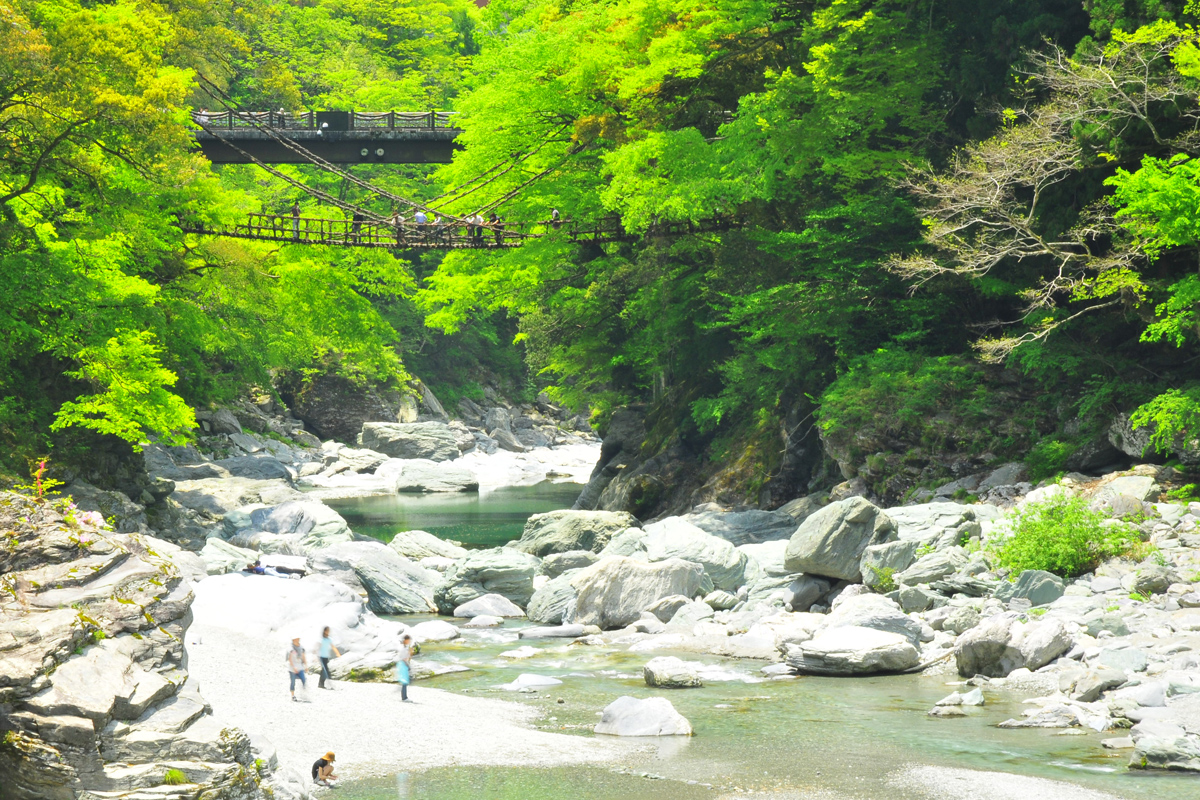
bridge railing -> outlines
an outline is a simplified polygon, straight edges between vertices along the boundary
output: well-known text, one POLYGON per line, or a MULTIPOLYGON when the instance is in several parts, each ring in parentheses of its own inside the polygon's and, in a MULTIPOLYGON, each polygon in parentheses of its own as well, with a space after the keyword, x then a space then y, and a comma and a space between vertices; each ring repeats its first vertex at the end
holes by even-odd
MULTIPOLYGON (((318 126, 318 112, 258 111, 213 111, 201 110, 192 112, 193 120, 202 127, 230 130, 240 130, 264 127, 283 130, 315 130, 318 126)), ((356 130, 379 130, 454 129, 456 113, 443 111, 411 112, 390 111, 384 112, 355 112, 346 112, 349 128, 356 130)))

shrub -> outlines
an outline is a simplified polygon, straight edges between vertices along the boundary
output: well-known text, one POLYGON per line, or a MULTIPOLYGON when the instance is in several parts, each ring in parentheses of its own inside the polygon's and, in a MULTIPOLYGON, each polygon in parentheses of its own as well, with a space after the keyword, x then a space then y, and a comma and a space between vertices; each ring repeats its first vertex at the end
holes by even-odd
POLYGON ((1075 445, 1054 439, 1042 439, 1029 452, 1024 460, 1030 479, 1035 482, 1051 477, 1063 471, 1067 460, 1072 453, 1077 449, 1075 445))
POLYGON ((1025 570, 1035 569, 1048 571, 1066 578, 1075 577, 1093 568, 1107 558, 1131 553, 1141 544, 1135 532, 1124 526, 1106 527, 1101 524, 1107 519, 1103 514, 1090 508, 1085 498, 1060 495, 1038 503, 1031 503, 1011 518, 1009 535, 993 548, 996 563, 1011 570, 1015 576, 1025 570))
POLYGON ((181 785, 190 783, 187 777, 183 771, 176 769, 169 769, 164 773, 163 780, 163 785, 181 785))

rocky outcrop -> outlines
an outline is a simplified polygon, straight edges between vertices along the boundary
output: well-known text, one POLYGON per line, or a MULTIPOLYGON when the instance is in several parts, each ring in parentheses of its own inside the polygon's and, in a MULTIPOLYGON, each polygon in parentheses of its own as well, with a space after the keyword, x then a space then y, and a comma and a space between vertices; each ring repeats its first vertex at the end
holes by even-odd
POLYGON ((230 527, 236 526, 237 533, 229 539, 234 545, 269 553, 288 553, 303 554, 353 540, 353 535, 344 519, 332 509, 319 501, 295 500, 272 506, 254 508, 240 518, 230 521, 230 527))
POLYGON ((579 550, 598 552, 604 549, 614 536, 632 527, 641 527, 641 523, 629 513, 600 511, 562 510, 532 515, 526 523, 521 538, 509 545, 519 550, 541 557, 553 554, 579 550))
POLYGON ((716 589, 736 592, 745 582, 748 557, 727 540, 711 535, 678 517, 671 517, 664 520, 645 526, 644 546, 646 557, 651 563, 672 559, 680 559, 700 564, 716 589))
POLYGON ((435 594, 436 603, 440 613, 450 615, 461 605, 487 594, 499 594, 521 607, 525 607, 534 593, 533 580, 539 569, 538 558, 510 548, 497 548, 489 550, 471 551, 467 557, 457 562, 447 570, 435 594))
POLYGON ((396 532, 387 546, 399 554, 415 561, 430 557, 441 557, 455 559, 465 558, 469 553, 466 549, 458 545, 439 538, 425 531, 417 530, 396 532))
POLYGON ((880 509, 863 498, 854 497, 828 505, 808 517, 791 537, 786 553, 785 566, 791 572, 813 574, 857 583, 862 579, 860 563, 863 552, 868 547, 885 543, 897 539, 896 526, 892 519, 880 509))
POLYGON ((528 605, 526 613, 530 620, 545 625, 558 625, 566 623, 572 619, 577 597, 577 593, 571 582, 577 571, 572 570, 564 573, 547 582, 535 591, 528 605))
POLYGON ((577 573, 570 582, 578 594, 573 622, 586 625, 596 625, 603 629, 625 626, 637 620, 643 610, 650 608, 655 602, 672 595, 695 596, 701 588, 704 568, 696 563, 673 559, 650 564, 623 557, 609 557, 577 573))
POLYGON ((955 646, 955 656, 959 674, 965 677, 980 675, 1002 678, 1017 669, 1037 670, 1068 651, 1072 644, 1072 639, 1062 622, 1052 619, 1033 621, 1022 612, 1007 612, 989 617, 960 636, 955 646))
POLYGON ((8 800, 70 800, 82 796, 179 798, 205 796, 251 800, 270 796, 295 797, 285 786, 275 786, 270 765, 257 769, 247 734, 221 725, 187 677, 182 641, 190 617, 191 581, 205 575, 201 560, 167 542, 142 535, 117 533, 63 504, 40 503, 14 494, 0 494, 0 527, 13 545, 0 552, 0 643, 0 729, 4 730, 0 753, 1 794, 8 800), (174 793, 161 787, 167 769, 181 770, 191 785, 174 793))
POLYGON ((637 463, 642 443, 645 438, 644 407, 623 407, 614 411, 603 437, 600 455, 588 483, 572 508, 589 510, 600 508, 602 495, 618 474, 626 467, 637 463))
POLYGON ((315 551, 309 560, 313 569, 320 572, 335 572, 346 570, 351 571, 367 592, 369 609, 376 614, 406 614, 435 612, 434 593, 442 578, 439 573, 425 569, 379 542, 343 542, 315 551))
POLYGON ((694 512, 683 516, 684 520, 709 534, 726 540, 736 546, 789 539, 799 526, 797 520, 789 514, 781 511, 754 510, 724 512, 704 511, 694 512))
POLYGON ((396 493, 423 493, 478 492, 479 482, 470 469, 456 464, 447 463, 421 458, 410 459, 391 459, 378 466, 375 471, 376 477, 382 480, 393 480, 396 493))
POLYGON ((293 412, 321 439, 333 439, 347 443, 354 443, 364 424, 374 422, 398 422, 403 403, 400 391, 360 386, 338 376, 326 374, 316 377, 306 387, 283 386, 282 392, 293 412))
POLYGON ((447 425, 435 422, 413 423, 393 423, 371 422, 363 425, 361 433, 357 438, 358 444, 394 458, 407 459, 426 459, 436 462, 452 460, 458 458, 460 454, 455 437, 447 425))

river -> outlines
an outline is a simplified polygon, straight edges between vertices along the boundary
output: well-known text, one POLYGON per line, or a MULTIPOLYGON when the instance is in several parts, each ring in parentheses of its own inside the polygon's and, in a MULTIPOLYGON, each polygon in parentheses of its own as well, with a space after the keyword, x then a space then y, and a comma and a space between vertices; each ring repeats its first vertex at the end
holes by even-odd
MULTIPOLYGON (((925 712, 954 689, 954 675, 841 679, 808 677, 766 680, 758 673, 762 663, 667 651, 629 652, 627 646, 591 647, 554 640, 517 641, 516 630, 528 623, 512 621, 498 630, 465 630, 459 640, 427 645, 420 659, 470 669, 433 678, 422 685, 508 699, 532 705, 543 711, 538 728, 589 737, 599 710, 620 695, 647 696, 664 693, 695 728, 695 736, 645 740, 645 751, 625 764, 604 768, 444 768, 342 784, 337 793, 342 800, 535 800, 555 798, 610 800, 711 800, 728 795, 770 798, 859 798, 863 800, 950 797, 950 792, 924 789, 901 777, 910 766, 930 766, 984 770, 1065 781, 1085 788, 1084 796, 1182 800, 1200 797, 1200 777, 1128 771, 1128 751, 1103 750, 1099 740, 1121 734, 1065 730, 1005 730, 995 724, 1022 714, 1021 698, 984 690, 989 704, 964 718, 928 718, 925 712), (661 692, 644 687, 640 667, 653 655, 674 655, 708 664, 704 688, 661 692), (497 688, 525 672, 560 678, 562 685, 528 695, 497 688), (537 654, 517 660, 500 655, 521 646, 532 646, 537 654)), ((579 489, 575 484, 543 484, 502 489, 476 496, 376 497, 330 502, 356 530, 386 540, 397 530, 418 528, 476 547, 493 547, 517 537, 528 515, 571 505, 579 489)), ((400 728, 385 735, 420 737, 420 731, 400 728)))

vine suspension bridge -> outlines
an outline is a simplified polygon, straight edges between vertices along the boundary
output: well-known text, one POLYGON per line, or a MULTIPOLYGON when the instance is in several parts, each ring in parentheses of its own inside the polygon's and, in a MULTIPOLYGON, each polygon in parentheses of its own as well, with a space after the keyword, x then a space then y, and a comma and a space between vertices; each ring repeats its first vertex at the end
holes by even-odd
MULTIPOLYGON (((497 219, 484 221, 479 211, 466 217, 438 214, 419 203, 387 193, 340 168, 340 164, 450 163, 458 133, 453 112, 378 112, 332 111, 328 112, 242 111, 231 108, 222 112, 196 111, 192 116, 199 128, 195 135, 202 153, 214 164, 253 163, 320 200, 351 214, 351 219, 309 217, 292 214, 248 213, 245 223, 214 226, 188 221, 180 225, 183 233, 291 244, 396 249, 510 249, 551 234, 573 243, 611 243, 726 231, 742 227, 734 217, 718 216, 694 222, 655 222, 636 234, 626 231, 619 217, 608 217, 589 223, 558 219, 529 222, 497 219), (425 223, 415 217, 386 217, 344 202, 271 168, 270 164, 312 164, 404 206, 427 212, 425 223)), ((483 209, 495 209, 517 191, 483 209)), ((529 179, 519 190, 550 170, 529 179)))

